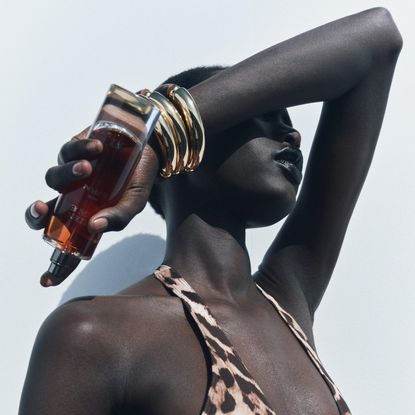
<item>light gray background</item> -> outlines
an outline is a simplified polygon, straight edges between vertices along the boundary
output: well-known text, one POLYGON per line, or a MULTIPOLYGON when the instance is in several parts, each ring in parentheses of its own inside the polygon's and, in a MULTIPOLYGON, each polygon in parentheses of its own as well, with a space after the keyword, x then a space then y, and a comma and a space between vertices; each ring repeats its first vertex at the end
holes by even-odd
MULTIPOLYGON (((2 232, 0 262, 2 273, 0 385, 2 414, 15 414, 33 342, 41 322, 63 300, 83 294, 113 292, 150 273, 163 257, 165 231, 163 221, 148 207, 123 232, 104 235, 92 261, 81 265, 75 274, 59 287, 45 290, 37 281, 47 266, 52 249, 41 240, 41 233, 29 230, 24 223, 24 210, 34 199, 48 200, 55 196, 43 180, 46 169, 55 164, 59 147, 91 122, 109 84, 113 82, 133 90, 155 86, 169 75, 199 64, 234 64, 261 50, 320 24, 375 6, 385 6, 390 10, 404 38, 404 48, 399 61, 379 142, 371 169, 354 212, 332 280, 316 316, 315 328, 318 351, 326 367, 342 391, 354 414, 413 414, 414 360, 414 248, 414 157, 413 122, 414 6, 405 0, 377 2, 351 0, 338 2, 320 0, 283 2, 271 1, 161 1, 149 3, 134 1, 37 1, 2 2, 0 18, 1 66, 0 100, 2 201, 1 208, 2 232)), ((307 158, 321 104, 314 104, 290 109, 294 124, 302 134, 304 154, 307 158)), ((278 229, 277 225, 267 228, 249 231, 247 241, 254 271, 278 229)))

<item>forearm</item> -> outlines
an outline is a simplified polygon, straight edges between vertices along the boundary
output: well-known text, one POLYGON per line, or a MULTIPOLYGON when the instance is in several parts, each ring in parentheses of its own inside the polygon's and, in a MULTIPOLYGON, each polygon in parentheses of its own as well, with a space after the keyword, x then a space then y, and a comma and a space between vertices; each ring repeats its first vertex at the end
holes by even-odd
POLYGON ((311 30, 275 45, 223 71, 214 77, 190 89, 200 110, 207 132, 213 132, 224 129, 257 115, 271 110, 314 102, 334 100, 348 92, 356 85, 380 62, 386 59, 396 59, 402 44, 401 36, 387 9, 375 8, 342 18, 311 30))

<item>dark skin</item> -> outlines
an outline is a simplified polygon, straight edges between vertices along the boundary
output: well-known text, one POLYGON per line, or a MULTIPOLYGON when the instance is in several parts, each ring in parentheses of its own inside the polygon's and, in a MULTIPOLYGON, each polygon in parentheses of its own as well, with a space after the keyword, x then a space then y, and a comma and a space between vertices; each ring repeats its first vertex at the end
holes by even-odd
MULTIPOLYGON (((254 286, 256 282, 270 293, 299 323, 313 344, 313 318, 333 272, 350 218, 370 166, 382 123, 395 67, 402 45, 402 38, 389 12, 382 8, 375 8, 334 21, 277 44, 221 72, 190 90, 200 110, 207 134, 205 160, 195 172, 165 180, 158 177, 159 161, 153 141, 145 148, 142 160, 121 202, 115 207, 99 213, 90 221, 91 231, 120 230, 144 207, 154 182, 161 186, 167 229, 167 243, 164 263, 176 268, 204 300, 276 412, 285 414, 338 415, 332 395, 317 370, 273 307, 254 286), (298 189, 272 160, 272 153, 288 145, 299 146, 301 136, 284 118, 284 108, 312 102, 324 102, 300 192, 296 201, 298 189), (258 270, 253 273, 245 243, 245 229, 274 224, 288 215, 287 219, 266 253, 258 270), (106 217, 104 222, 92 223, 96 217, 106 217), (261 116, 274 110, 272 117, 261 116)), ((154 276, 150 275, 117 295, 75 299, 54 311, 42 325, 35 343, 21 400, 19 415, 72 414, 200 414, 209 384, 209 363, 202 341, 178 298, 171 296, 154 276)), ((90 160, 98 156, 102 148, 98 142, 76 139, 64 145, 60 154, 61 164, 47 172, 47 184, 59 191, 70 183, 91 174, 90 160), (71 170, 74 163, 82 159, 83 175, 75 177, 71 170)), ((36 229, 44 227, 54 201, 46 203, 38 201, 33 206, 40 216, 36 219, 27 213, 29 226, 36 229)), ((45 286, 61 283, 44 274, 42 281, 45 286)))

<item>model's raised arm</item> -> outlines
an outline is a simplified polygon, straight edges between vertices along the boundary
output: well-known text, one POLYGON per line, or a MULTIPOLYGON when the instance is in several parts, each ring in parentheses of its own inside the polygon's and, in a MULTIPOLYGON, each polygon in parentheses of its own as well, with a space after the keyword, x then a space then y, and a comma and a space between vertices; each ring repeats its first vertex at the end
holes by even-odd
POLYGON ((192 88, 192 93, 199 103, 207 130, 216 131, 270 110, 319 101, 324 102, 320 119, 313 143, 301 190, 295 207, 267 252, 259 268, 260 277, 267 280, 269 291, 275 284, 275 292, 283 284, 286 290, 292 289, 292 303, 298 295, 305 296, 312 318, 327 287, 338 257, 348 223, 370 166, 382 123, 395 67, 402 45, 402 38, 389 12, 383 8, 374 8, 329 23, 289 39, 251 57, 192 88))
POLYGON ((272 110, 314 102, 329 101, 340 97, 357 85, 379 62, 397 56, 402 44, 402 38, 388 10, 380 6, 336 20, 279 43, 250 57, 195 86, 190 89, 201 113, 206 131, 211 133, 222 130, 255 116, 272 110))

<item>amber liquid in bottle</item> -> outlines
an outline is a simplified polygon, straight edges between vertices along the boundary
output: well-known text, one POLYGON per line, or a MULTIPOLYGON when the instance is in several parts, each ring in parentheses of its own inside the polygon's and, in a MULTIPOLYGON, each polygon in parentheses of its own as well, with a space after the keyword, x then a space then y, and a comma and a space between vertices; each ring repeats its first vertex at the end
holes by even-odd
POLYGON ((83 259, 90 259, 102 235, 89 233, 87 226, 89 219, 101 209, 115 205, 120 199, 141 156, 142 145, 134 134, 113 122, 107 121, 101 121, 95 125, 88 138, 99 139, 103 144, 103 150, 97 159, 92 161, 93 172, 90 177, 64 190, 57 201, 53 215, 44 233, 44 239, 54 247, 83 259))

